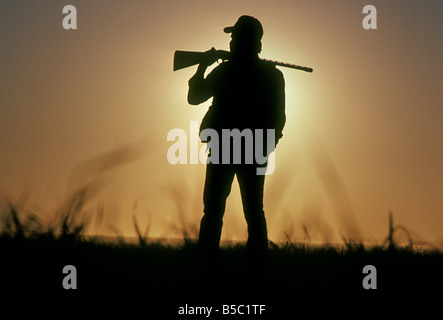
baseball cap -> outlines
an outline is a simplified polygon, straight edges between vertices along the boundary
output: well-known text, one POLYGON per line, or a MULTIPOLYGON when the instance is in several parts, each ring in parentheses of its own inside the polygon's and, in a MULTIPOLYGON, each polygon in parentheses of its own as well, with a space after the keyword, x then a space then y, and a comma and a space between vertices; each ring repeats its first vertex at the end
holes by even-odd
POLYGON ((263 35, 263 28, 259 20, 251 16, 243 15, 237 21, 234 26, 226 27, 224 28, 224 32, 227 33, 246 34, 256 39, 257 40, 261 40, 263 35))

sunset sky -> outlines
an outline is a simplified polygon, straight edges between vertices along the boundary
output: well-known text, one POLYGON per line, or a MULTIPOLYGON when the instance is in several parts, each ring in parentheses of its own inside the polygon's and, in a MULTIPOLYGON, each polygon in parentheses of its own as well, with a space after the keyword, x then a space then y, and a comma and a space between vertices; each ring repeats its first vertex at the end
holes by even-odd
MULTIPOLYGON (((86 186, 90 186, 84 213, 89 222, 87 233, 93 234, 134 236, 133 215, 142 230, 149 225, 149 237, 181 237, 183 228, 195 233, 202 215, 202 198, 205 166, 201 164, 171 165, 167 160, 167 150, 173 144, 165 138, 171 129, 180 128, 189 133, 189 121, 200 121, 211 102, 192 107, 186 102, 187 84, 196 67, 172 72, 174 50, 206 51, 212 47, 228 50, 230 37, 222 31, 244 14, 258 17, 264 28, 262 57, 312 67, 313 74, 281 67, 286 83, 286 126, 276 152, 276 170, 265 179, 265 207, 270 241, 297 240, 338 241, 342 236, 382 242, 388 233, 388 212, 393 211, 394 222, 407 228, 415 240, 443 244, 443 4, 442 0, 412 1, 205 1, 79 0, 63 1, 2 0, 0 7, 0 210, 5 211, 6 199, 49 222, 75 192, 86 186), (64 6, 70 4, 77 8, 78 30, 65 30, 62 25, 64 6), (369 3, 377 8, 377 30, 364 30, 362 8, 369 3)), ((222 239, 245 240, 247 235, 236 181, 228 201, 222 239)))

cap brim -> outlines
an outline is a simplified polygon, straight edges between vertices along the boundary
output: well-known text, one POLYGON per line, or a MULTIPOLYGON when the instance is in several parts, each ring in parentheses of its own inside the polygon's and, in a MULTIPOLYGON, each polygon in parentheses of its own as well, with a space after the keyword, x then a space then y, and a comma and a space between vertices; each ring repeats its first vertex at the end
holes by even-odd
POLYGON ((228 27, 225 27, 224 30, 225 33, 232 33, 234 29, 234 27, 232 26, 228 27))

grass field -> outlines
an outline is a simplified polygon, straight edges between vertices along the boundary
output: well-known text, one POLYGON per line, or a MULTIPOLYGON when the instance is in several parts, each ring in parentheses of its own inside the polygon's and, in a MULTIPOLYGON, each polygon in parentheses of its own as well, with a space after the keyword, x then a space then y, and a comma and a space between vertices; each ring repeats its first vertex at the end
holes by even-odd
POLYGON ((68 215, 61 216, 60 223, 50 227, 44 227, 31 217, 24 218, 10 205, 10 212, 0 235, 0 292, 1 296, 20 297, 84 298, 140 299, 151 302, 189 303, 193 301, 259 303, 272 301, 282 303, 307 299, 348 300, 367 299, 402 300, 407 301, 419 298, 430 299, 442 299, 441 289, 443 285, 443 255, 440 249, 422 250, 411 247, 397 248, 393 242, 386 246, 366 247, 360 243, 349 241, 340 246, 325 245, 313 247, 305 244, 289 243, 277 245, 271 243, 268 256, 261 259, 250 259, 244 246, 240 244, 223 247, 218 258, 213 262, 200 255, 195 242, 187 238, 181 245, 168 245, 150 242, 140 236, 138 244, 120 241, 108 242, 83 238, 81 224, 75 225, 73 217, 68 215), (361 283, 366 276, 362 271, 365 265, 372 265, 377 269, 376 280, 377 289, 365 290, 361 283), (77 289, 64 290, 62 283, 67 274, 62 273, 65 265, 75 265, 77 289))

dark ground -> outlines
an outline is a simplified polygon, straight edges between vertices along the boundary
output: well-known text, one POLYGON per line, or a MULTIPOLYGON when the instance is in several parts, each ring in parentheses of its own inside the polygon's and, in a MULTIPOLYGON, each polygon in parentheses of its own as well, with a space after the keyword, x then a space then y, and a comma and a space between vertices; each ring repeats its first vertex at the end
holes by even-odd
POLYGON ((351 300, 378 301, 414 301, 418 299, 441 300, 443 284, 443 255, 441 251, 421 251, 409 249, 389 249, 378 247, 370 249, 358 244, 335 248, 328 246, 313 248, 291 244, 280 247, 272 247, 267 258, 257 261, 249 259, 244 247, 240 246, 222 249, 218 260, 210 263, 199 257, 195 245, 189 244, 179 247, 166 246, 158 244, 136 245, 122 243, 114 244, 68 239, 38 238, 34 239, 2 236, 0 240, 0 294, 5 297, 49 298, 66 300, 77 298, 120 299, 140 299, 154 307, 167 305, 170 312, 176 315, 179 306, 208 304, 266 304, 268 313, 289 308, 302 300, 335 300, 347 303, 351 300), (364 265, 374 265, 377 271, 377 290, 365 290, 361 284, 365 276, 362 272, 364 265), (62 272, 64 265, 74 265, 77 271, 77 289, 65 290, 62 285, 65 276, 62 272))

